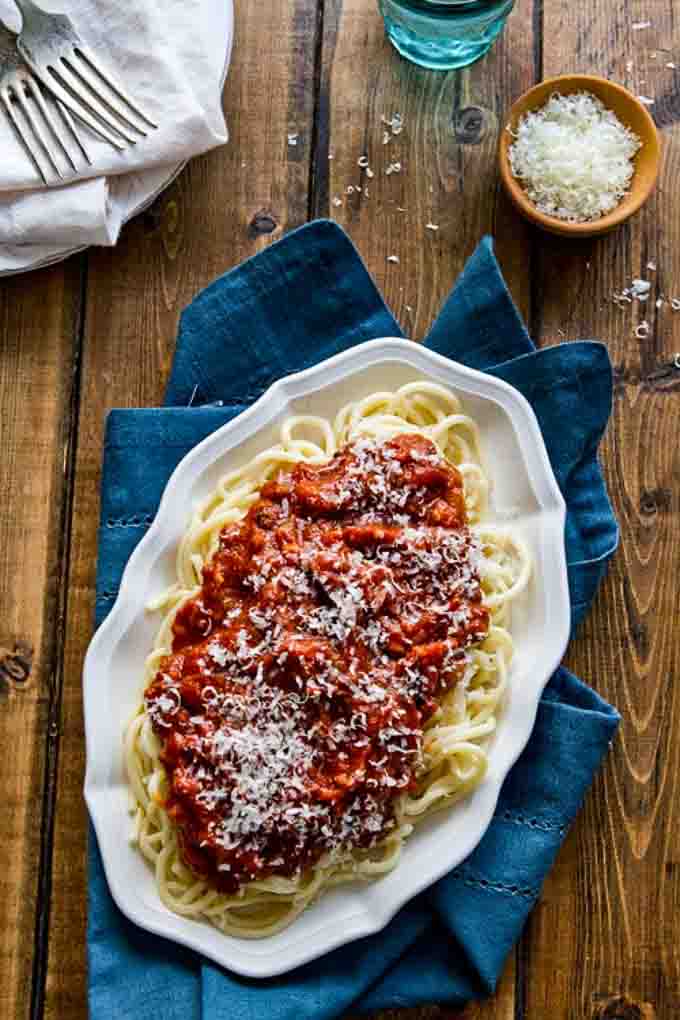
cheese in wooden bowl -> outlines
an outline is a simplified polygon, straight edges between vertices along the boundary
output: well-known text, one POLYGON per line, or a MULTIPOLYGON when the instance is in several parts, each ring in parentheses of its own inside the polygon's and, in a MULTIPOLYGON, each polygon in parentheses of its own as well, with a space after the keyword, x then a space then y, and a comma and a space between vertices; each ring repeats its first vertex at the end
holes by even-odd
POLYGON ((605 233, 617 226, 640 208, 653 189, 659 170, 660 145, 656 127, 646 107, 623 87, 598 77, 582 75, 569 75, 547 80, 524 94, 512 107, 501 135, 499 154, 501 178, 511 199, 520 212, 543 229, 565 236, 589 236, 605 233))

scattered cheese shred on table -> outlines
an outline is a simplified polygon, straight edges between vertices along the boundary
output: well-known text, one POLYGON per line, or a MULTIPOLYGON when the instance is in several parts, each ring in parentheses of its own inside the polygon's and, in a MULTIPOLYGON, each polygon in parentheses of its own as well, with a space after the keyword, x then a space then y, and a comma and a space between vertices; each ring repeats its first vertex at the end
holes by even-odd
POLYGON ((624 287, 621 292, 614 292, 611 299, 620 307, 626 304, 631 304, 635 300, 639 302, 644 303, 650 295, 651 287, 651 282, 638 278, 634 278, 629 287, 624 287))
POLYGON ((640 301, 645 301, 649 295, 651 288, 651 282, 636 278, 632 281, 631 290, 632 296, 640 301))
POLYGON ((389 128, 394 136, 401 133, 403 129, 403 118, 401 114, 397 112, 391 118, 387 118, 384 114, 381 117, 381 122, 389 128))
POLYGON ((568 95, 553 94, 543 107, 522 116, 509 151, 512 173, 522 182, 529 198, 540 212, 571 222, 583 222, 596 219, 615 208, 626 193, 634 172, 633 157, 643 143, 595 96, 585 91, 568 95))

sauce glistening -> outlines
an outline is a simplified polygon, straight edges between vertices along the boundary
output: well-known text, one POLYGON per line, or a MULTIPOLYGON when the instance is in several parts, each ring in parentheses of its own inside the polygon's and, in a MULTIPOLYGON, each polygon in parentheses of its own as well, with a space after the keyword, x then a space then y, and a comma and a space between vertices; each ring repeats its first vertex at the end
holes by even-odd
POLYGON ((177 825, 182 855, 189 868, 231 894, 251 880, 271 875, 298 876, 322 857, 375 846, 394 828, 397 799, 414 788, 422 765, 423 730, 443 695, 462 679, 469 662, 468 646, 482 639, 490 626, 478 578, 480 552, 467 526, 461 477, 429 440, 411 433, 388 440, 358 439, 323 466, 300 465, 266 485, 242 522, 223 528, 216 553, 204 567, 200 592, 180 607, 173 624, 173 648, 145 693, 145 703, 160 741, 170 789, 164 806, 177 825))

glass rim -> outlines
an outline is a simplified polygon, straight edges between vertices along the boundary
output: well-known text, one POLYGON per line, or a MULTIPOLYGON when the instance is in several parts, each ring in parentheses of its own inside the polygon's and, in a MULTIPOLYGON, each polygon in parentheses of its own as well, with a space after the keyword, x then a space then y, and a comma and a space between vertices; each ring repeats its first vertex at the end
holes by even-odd
POLYGON ((449 10, 460 7, 469 7, 474 5, 488 7, 501 6, 505 3, 511 2, 511 0, 387 0, 397 6, 401 5, 415 9, 424 11, 449 10))

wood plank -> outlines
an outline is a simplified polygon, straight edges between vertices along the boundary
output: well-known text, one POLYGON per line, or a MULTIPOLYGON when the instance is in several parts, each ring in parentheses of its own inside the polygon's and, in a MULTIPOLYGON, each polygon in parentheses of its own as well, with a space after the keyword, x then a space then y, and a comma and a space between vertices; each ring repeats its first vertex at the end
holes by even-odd
POLYGON ((81 669, 84 652, 92 633, 100 472, 104 418, 110 407, 159 403, 171 360, 179 314, 196 292, 218 275, 306 219, 313 112, 313 63, 315 50, 316 4, 275 0, 260 6, 241 0, 236 4, 237 42, 225 93, 225 108, 231 136, 228 146, 193 162, 148 214, 127 227, 116 250, 92 252, 89 257, 88 297, 73 518, 72 554, 68 590, 66 660, 54 853, 49 965, 44 1014, 47 1020, 86 1020, 85 928, 85 813, 81 793, 84 769, 84 739, 81 706, 81 669), (298 131, 298 145, 288 146, 287 134, 298 131))
POLYGON ((514 296, 524 314, 529 315, 529 273, 530 249, 528 228, 516 221, 499 189, 495 155, 499 130, 508 105, 534 81, 532 0, 519 1, 499 42, 485 59, 461 72, 430 72, 403 61, 386 39, 376 6, 361 0, 330 0, 324 6, 320 109, 322 115, 315 154, 315 213, 334 217, 350 233, 406 333, 419 338, 426 331, 468 257, 483 234, 494 233, 498 253, 514 296), (404 129, 396 135, 384 124, 396 114, 401 114, 404 129), (361 156, 368 157, 368 169, 357 165, 361 156), (398 163, 402 170, 388 173, 398 163), (395 255, 400 263, 387 261, 395 255))
MULTIPOLYGON (((517 221, 499 190, 494 156, 505 111, 519 94, 534 83, 533 2, 519 1, 498 44, 483 61, 459 73, 428 72, 402 61, 386 40, 376 6, 361 0, 331 0, 324 5, 319 131, 315 153, 315 213, 332 216, 348 231, 406 333, 417 338, 426 331, 478 241, 486 233, 494 234, 497 252, 515 300, 528 322, 531 316, 530 272, 531 250, 528 228, 517 221), (398 113, 403 118, 403 130, 396 135, 384 122, 398 113), (402 164, 400 173, 386 173, 393 163, 402 164), (357 165, 361 156, 368 157, 368 170, 357 165), (438 230, 427 230, 427 223, 436 224, 438 230), (388 261, 389 256, 398 256, 399 263, 388 261)), ((508 1020, 515 1015, 515 966, 511 958, 496 995, 486 1003, 472 1004, 458 1016, 471 1020, 508 1020)), ((429 1018, 431 1010, 394 1013, 399 1016, 429 1018)), ((432 1016, 453 1016, 452 1011, 438 1010, 432 1016)))
POLYGON ((680 316, 654 303, 661 294, 680 296, 680 247, 676 181, 680 149, 676 77, 665 64, 680 52, 680 27, 667 0, 634 0, 615 5, 603 0, 584 6, 561 0, 543 0, 545 75, 572 70, 606 73, 631 85, 633 91, 658 98, 653 110, 663 134, 664 164, 659 190, 638 217, 608 239, 571 246, 547 239, 541 244, 539 289, 543 296, 541 332, 544 340, 597 336, 607 343, 617 377, 614 411, 603 452, 605 475, 622 530, 621 546, 595 606, 570 652, 570 665, 620 708, 623 718, 620 735, 546 886, 540 907, 533 915, 527 949, 527 1017, 550 1015, 551 1019, 634 1017, 646 1020, 671 1020, 680 1014, 680 949, 676 935, 680 899, 680 661, 677 642, 678 599, 677 568, 680 557, 678 410, 679 374, 672 362, 680 347, 680 316), (609 298, 635 277, 649 278, 654 285, 648 303, 621 311, 609 298), (642 342, 633 337, 634 326, 645 317, 651 324, 651 335, 642 342), (651 27, 633 31, 632 23, 648 21, 651 27), (646 267, 650 260, 658 265, 656 273, 646 267))
POLYGON ((66 265, 0 281, 0 491, 4 494, 0 506, 0 603, 3 609, 0 625, 0 743, 10 763, 0 773, 0 943, 0 1015, 18 1020, 30 1016, 33 973, 41 965, 32 948, 43 921, 39 905, 48 857, 44 852, 40 833, 49 840, 50 826, 43 813, 43 793, 47 774, 53 768, 56 743, 54 712, 58 691, 60 580, 63 559, 62 524, 67 502, 71 431, 71 405, 80 283, 77 258, 66 265))

